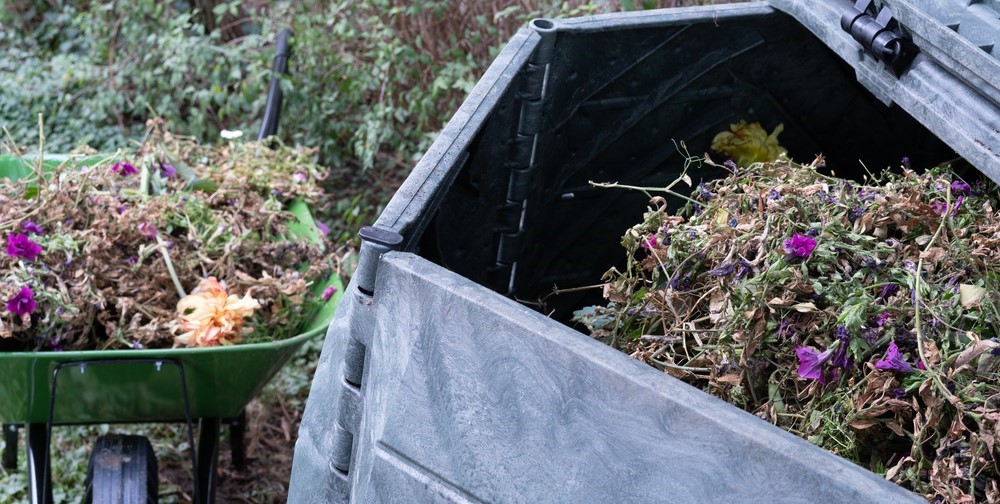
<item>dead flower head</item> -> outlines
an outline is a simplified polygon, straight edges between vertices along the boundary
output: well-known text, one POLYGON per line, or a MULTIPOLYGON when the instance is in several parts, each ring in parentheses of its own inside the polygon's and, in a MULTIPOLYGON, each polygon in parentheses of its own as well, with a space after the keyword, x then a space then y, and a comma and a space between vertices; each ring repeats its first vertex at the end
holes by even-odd
POLYGON ((175 346, 185 345, 191 347, 227 346, 240 342, 244 334, 251 332, 252 328, 244 328, 245 319, 253 315, 255 309, 260 308, 260 304, 247 293, 241 298, 234 294, 228 294, 225 287, 214 276, 202 280, 194 291, 180 300, 177 305, 178 319, 176 326, 183 333, 175 337, 175 346))

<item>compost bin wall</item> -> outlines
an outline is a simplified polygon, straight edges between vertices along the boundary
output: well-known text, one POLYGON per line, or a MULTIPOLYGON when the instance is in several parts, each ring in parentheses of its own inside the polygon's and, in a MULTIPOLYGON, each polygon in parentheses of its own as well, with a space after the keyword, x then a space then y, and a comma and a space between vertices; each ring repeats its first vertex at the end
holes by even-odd
MULTIPOLYGON (((536 301, 554 288, 593 284, 622 254, 618 240, 624 230, 639 221, 648 201, 639 193, 590 188, 589 180, 661 187, 675 178, 685 158, 676 146, 683 141, 692 155, 707 151, 712 137, 740 118, 786 128, 779 139, 795 159, 808 160, 822 151, 836 175, 860 177, 859 159, 874 169, 897 165, 903 155, 921 168, 962 155, 977 170, 996 179, 1000 147, 1000 109, 994 96, 976 87, 972 69, 957 72, 922 51, 898 78, 867 55, 838 26, 846 1, 773 1, 783 12, 761 3, 535 22, 512 39, 364 238, 359 265, 327 336, 296 445, 290 501, 325 502, 755 501, 769 502, 873 500, 892 502, 916 498, 872 474, 597 343, 579 333, 501 296, 536 301), (382 255, 393 249, 410 253, 382 255)), ((545 300, 557 320, 592 299, 565 295, 545 300)), ((698 181, 720 175, 707 170, 690 174, 698 181)))

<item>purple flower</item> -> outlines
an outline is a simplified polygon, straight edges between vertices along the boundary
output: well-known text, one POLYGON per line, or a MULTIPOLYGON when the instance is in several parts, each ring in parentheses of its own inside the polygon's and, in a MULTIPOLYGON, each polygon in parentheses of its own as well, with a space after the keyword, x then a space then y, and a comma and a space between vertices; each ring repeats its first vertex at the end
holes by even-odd
POLYGON ((959 195, 956 201, 952 211, 951 215, 956 215, 960 206, 961 206, 964 200, 965 195, 959 195))
POLYGON ((879 296, 880 300, 884 301, 899 291, 900 286, 896 284, 887 284, 882 288, 879 296))
POLYGON ((701 200, 706 202, 711 200, 715 195, 707 187, 704 183, 698 184, 698 195, 697 197, 701 200))
POLYGON ((730 227, 735 228, 739 225, 738 219, 735 217, 731 217, 728 223, 730 227))
POLYGON ((669 283, 671 289, 678 291, 685 291, 689 289, 691 285, 691 273, 686 273, 682 274, 679 270, 671 279, 669 283))
POLYGON ((330 226, 321 221, 315 221, 316 226, 319 231, 323 236, 327 236, 330 232, 330 226))
POLYGON ((904 169, 909 170, 911 169, 911 161, 909 157, 905 156, 901 159, 901 164, 904 169))
POLYGON ((913 369, 909 363, 903 359, 898 347, 895 342, 890 342, 889 346, 883 359, 876 362, 875 367, 876 369, 885 370, 891 370, 906 373, 913 372, 913 369))
POLYGON ((167 178, 171 178, 176 176, 176 168, 169 164, 160 164, 160 173, 162 177, 167 178))
POLYGON ((947 206, 945 202, 941 201, 936 201, 931 203, 931 208, 935 213, 939 215, 943 215, 947 210, 947 206))
POLYGON ((733 273, 734 269, 734 265, 729 262, 724 262, 723 264, 707 272, 710 276, 723 277, 727 276, 733 273))
POLYGON ((299 172, 294 174, 292 178, 294 182, 301 183, 305 182, 308 178, 306 174, 301 172, 299 172))
POLYGON ((733 279, 739 280, 743 278, 752 273, 756 273, 756 270, 751 263, 741 258, 739 266, 740 267, 733 279))
POLYGON ((861 338, 867 343, 871 346, 876 342, 878 335, 878 327, 866 327, 861 330, 861 338))
POLYGON ((851 336, 844 325, 839 325, 836 330, 836 336, 839 342, 839 344, 834 352, 831 363, 835 367, 839 367, 845 369, 852 368, 854 364, 853 359, 847 356, 848 347, 851 336))
POLYGON ((738 168, 734 161, 730 160, 732 159, 727 159, 723 164, 723 165, 734 173, 738 172, 738 168))
POLYGON ((886 321, 890 318, 891 318, 891 314, 887 312, 883 312, 878 318, 876 322, 879 327, 881 327, 885 325, 886 321))
POLYGON ((905 398, 909 395, 908 394, 904 389, 900 388, 894 388, 890 391, 895 399, 901 399, 905 398))
POLYGON ((126 205, 122 204, 120 204, 116 209, 117 213, 120 215, 124 213, 127 209, 126 205))
POLYGON ((777 331, 777 336, 783 339, 789 338, 795 335, 795 329, 791 325, 791 321, 785 318, 780 324, 777 331))
POLYGON ((19 292, 6 302, 6 306, 7 310, 17 315, 21 316, 29 314, 35 311, 37 305, 34 299, 34 292, 27 286, 23 286, 19 292))
POLYGON ((821 384, 825 384, 826 380, 822 371, 822 365, 833 356, 833 350, 828 350, 821 353, 810 347, 804 347, 800 346, 796 348, 796 354, 799 360, 798 373, 800 377, 808 379, 818 380, 821 384))
POLYGON ((781 199, 781 195, 777 190, 773 188, 769 190, 767 198, 770 200, 779 200, 781 199))
POLYGON ((110 170, 113 173, 115 173, 123 177, 131 175, 137 173, 137 169, 132 165, 126 162, 118 162, 113 165, 110 170))
POLYGON ((807 236, 796 234, 784 241, 784 250, 790 259, 797 258, 806 258, 810 256, 816 245, 816 240, 807 236))
POLYGON ((30 234, 44 235, 43 230, 35 222, 31 221, 25 221, 21 223, 21 229, 30 234))
POLYGON ((155 226, 147 222, 141 222, 137 227, 138 231, 143 235, 148 238, 155 238, 157 231, 155 226))
POLYGON ((325 301, 329 300, 337 291, 337 287, 333 286, 330 286, 325 289, 322 294, 322 299, 325 301))
POLYGON ((927 370, 927 369, 923 362, 918 359, 915 366, 917 370, 927 370))
POLYGON ((951 183, 951 192, 956 195, 960 196, 968 194, 971 190, 970 185, 965 182, 960 180, 956 180, 951 183))
POLYGON ((138 256, 136 254, 125 259, 125 263, 128 264, 134 264, 139 261, 138 260, 138 256))
POLYGON ((29 239, 27 235, 19 233, 15 234, 8 233, 7 240, 6 253, 11 256, 24 258, 29 260, 33 260, 41 253, 43 249, 40 245, 29 239))
POLYGON ((816 195, 821 201, 827 204, 834 205, 838 203, 836 199, 826 191, 819 191, 816 195))
POLYGON ((813 238, 817 237, 820 233, 819 229, 815 228, 810 228, 806 233, 806 235, 813 238))
POLYGON ((853 207, 848 213, 848 217, 849 221, 853 223, 861 217, 865 212, 868 209, 864 207, 853 207))
POLYGON ((653 250, 658 244, 656 235, 651 235, 647 238, 644 238, 641 242, 642 247, 648 250, 653 250))

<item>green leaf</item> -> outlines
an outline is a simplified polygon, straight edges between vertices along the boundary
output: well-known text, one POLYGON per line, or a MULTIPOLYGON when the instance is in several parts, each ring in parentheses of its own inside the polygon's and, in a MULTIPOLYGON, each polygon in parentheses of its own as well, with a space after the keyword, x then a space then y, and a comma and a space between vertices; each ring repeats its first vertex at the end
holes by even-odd
POLYGON ((865 310, 869 302, 863 297, 851 297, 845 304, 844 308, 837 320, 838 324, 844 325, 851 334, 857 334, 860 330, 865 320, 865 310))

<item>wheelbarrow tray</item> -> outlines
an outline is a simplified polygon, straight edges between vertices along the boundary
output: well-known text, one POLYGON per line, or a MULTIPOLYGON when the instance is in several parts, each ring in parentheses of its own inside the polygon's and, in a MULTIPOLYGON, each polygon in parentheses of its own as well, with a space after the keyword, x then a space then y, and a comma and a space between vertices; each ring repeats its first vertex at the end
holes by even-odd
MULTIPOLYGON (((301 334, 286 340, 208 348, 183 348, 136 350, 13 352, 0 352, 0 423, 45 423, 48 419, 54 373, 59 369, 56 382, 53 421, 61 424, 185 421, 185 391, 181 386, 183 373, 191 418, 236 416, 294 354, 310 339, 324 332, 332 317, 342 290, 339 279, 335 275, 327 282, 312 289, 317 295, 330 285, 336 286, 338 294, 320 306, 301 334)), ((293 234, 318 240, 317 230, 307 204, 294 200, 287 208, 298 220, 288 225, 293 234)), ((0 177, 18 178, 30 172, 17 157, 0 156, 0 177)), ((46 166, 66 159, 61 156, 46 156, 46 166)))

